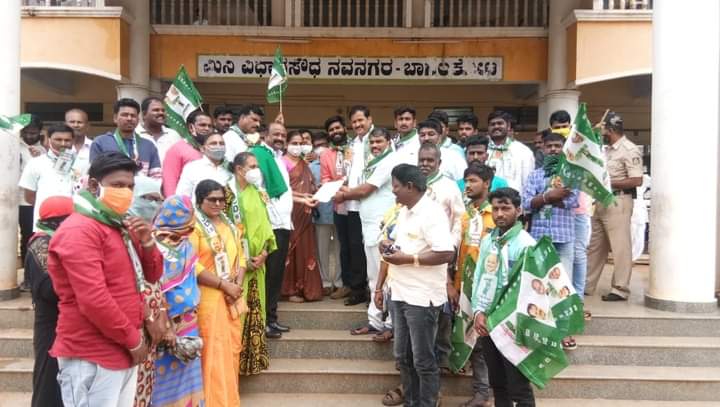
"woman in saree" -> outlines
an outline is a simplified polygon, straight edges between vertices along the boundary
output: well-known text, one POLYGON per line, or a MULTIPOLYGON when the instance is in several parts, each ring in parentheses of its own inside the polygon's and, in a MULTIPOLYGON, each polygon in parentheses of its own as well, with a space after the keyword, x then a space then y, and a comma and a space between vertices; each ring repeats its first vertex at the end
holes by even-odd
POLYGON ((314 181, 311 170, 302 156, 312 151, 312 145, 304 142, 301 132, 293 131, 288 134, 288 142, 287 153, 283 157, 289 173, 290 183, 294 198, 294 204, 292 212, 292 222, 294 228, 291 233, 287 259, 281 294, 288 297, 290 302, 318 301, 322 299, 322 282, 316 257, 316 246, 314 225, 312 221, 313 214, 312 209, 318 203, 311 197, 315 190, 314 181))
POLYGON ((203 383, 206 406, 238 406, 240 402, 238 382, 242 336, 241 314, 244 310, 241 285, 244 278, 246 263, 237 228, 225 215, 226 197, 224 186, 213 180, 204 180, 199 182, 195 190, 196 205, 195 216, 195 228, 189 239, 198 254, 202 269, 197 276, 200 287, 200 302, 198 312, 198 320, 200 335, 203 341, 202 358, 203 383))
POLYGON ((248 265, 242 285, 247 301, 248 313, 243 316, 243 348, 240 358, 240 372, 244 375, 255 375, 268 368, 269 358, 265 334, 265 277, 266 273, 265 262, 267 256, 277 248, 273 231, 267 212, 266 203, 268 199, 266 192, 258 189, 257 185, 262 185, 262 177, 256 157, 252 153, 244 152, 237 155, 232 164, 233 177, 228 186, 228 206, 226 212, 229 217, 242 232, 242 242, 248 265))
POLYGON ((171 327, 158 348, 155 363, 155 381, 152 396, 152 407, 197 407, 204 404, 202 373, 200 354, 202 343, 199 339, 198 316, 198 306, 200 302, 200 290, 198 286, 197 275, 203 269, 188 237, 194 230, 194 210, 190 197, 174 195, 164 201, 154 221, 154 234, 158 248, 163 255, 164 263, 163 274, 159 282, 165 299, 167 313, 171 327))

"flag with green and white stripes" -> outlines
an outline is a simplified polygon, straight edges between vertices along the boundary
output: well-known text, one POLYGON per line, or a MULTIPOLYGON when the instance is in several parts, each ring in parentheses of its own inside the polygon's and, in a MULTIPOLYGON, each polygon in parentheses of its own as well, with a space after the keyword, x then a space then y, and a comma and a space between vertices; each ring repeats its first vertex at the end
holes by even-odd
POLYGON ((11 133, 19 133, 20 130, 25 127, 30 123, 31 119, 31 114, 21 114, 21 115, 9 117, 8 116, 0 115, 0 129, 7 131, 11 133))
POLYGON ((202 102, 202 98, 199 92, 182 64, 165 97, 164 102, 166 113, 166 121, 168 126, 176 131, 189 143, 194 147, 199 148, 196 141, 191 135, 186 125, 187 117, 194 111, 201 107, 202 102))
POLYGON ((585 103, 581 103, 570 132, 564 145, 557 173, 562 179, 564 185, 569 188, 582 190, 607 207, 614 201, 607 168, 601 135, 593 127, 587 116, 587 107, 585 103))
POLYGON ((284 67, 282 53, 280 47, 277 47, 275 53, 272 69, 268 85, 266 99, 268 103, 276 103, 280 102, 282 107, 282 97, 287 88, 287 74, 284 67))

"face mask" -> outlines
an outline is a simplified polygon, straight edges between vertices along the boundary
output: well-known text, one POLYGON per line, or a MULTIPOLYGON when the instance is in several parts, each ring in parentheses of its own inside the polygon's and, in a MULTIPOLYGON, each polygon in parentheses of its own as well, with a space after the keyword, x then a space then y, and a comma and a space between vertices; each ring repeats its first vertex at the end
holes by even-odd
POLYGON ((571 130, 570 128, 559 128, 557 129, 553 129, 552 132, 558 134, 562 135, 563 137, 567 138, 571 130))
POLYGON ((245 174, 245 180, 249 183, 259 187, 262 183, 262 174, 259 168, 253 168, 255 169, 248 170, 245 174))
POLYGON ((132 204, 133 198, 133 191, 129 188, 104 187, 100 184, 99 192, 99 196, 98 200, 119 215, 125 215, 132 204))
POLYGON ((211 159, 216 161, 220 161, 224 159, 226 151, 226 148, 223 146, 212 146, 214 147, 210 147, 206 148, 205 152, 207 156, 211 159))
POLYGON ((301 145, 302 149, 301 150, 303 155, 306 155, 313 151, 313 147, 310 145, 301 145))
POLYGON ((301 145, 289 145, 287 148, 288 155, 289 154, 295 157, 299 157, 302 153, 303 150, 301 145))
POLYGON ((132 205, 128 211, 129 214, 140 217, 148 222, 152 222, 160 206, 160 202, 159 202, 141 197, 138 197, 133 200, 132 205))
POLYGON ((314 149, 314 151, 318 156, 322 155, 322 153, 328 148, 321 146, 314 149))

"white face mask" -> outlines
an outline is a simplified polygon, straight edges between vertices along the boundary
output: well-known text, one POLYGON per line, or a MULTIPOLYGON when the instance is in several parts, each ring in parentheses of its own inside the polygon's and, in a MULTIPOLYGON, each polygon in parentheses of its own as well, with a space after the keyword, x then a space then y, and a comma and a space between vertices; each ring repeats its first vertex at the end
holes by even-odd
POLYGON ((303 155, 306 155, 310 153, 313 149, 314 148, 310 145, 301 145, 302 149, 301 150, 303 155))
POLYGON ((314 149, 314 151, 318 156, 323 155, 321 154, 327 150, 327 148, 326 147, 322 147, 322 146, 314 149))
POLYGON ((254 185, 257 187, 261 186, 263 178, 262 179, 262 174, 259 168, 253 168, 255 169, 248 170, 245 174, 245 180, 249 183, 254 185))
POLYGON ((295 157, 299 157, 302 153, 303 149, 301 145, 289 145, 287 148, 287 153, 295 157))

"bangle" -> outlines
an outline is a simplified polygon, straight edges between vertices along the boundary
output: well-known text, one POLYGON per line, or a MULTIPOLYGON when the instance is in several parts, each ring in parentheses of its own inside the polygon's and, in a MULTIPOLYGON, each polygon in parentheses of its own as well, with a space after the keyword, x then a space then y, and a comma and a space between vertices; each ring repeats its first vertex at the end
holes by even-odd
POLYGON ((375 293, 382 292, 384 291, 381 289, 375 289, 374 291, 375 293))
POLYGON ((144 339, 142 333, 140 336, 140 341, 138 345, 135 347, 128 350, 131 352, 133 352, 140 349, 144 343, 144 339))
POLYGON ((420 265, 419 258, 418 254, 414 254, 413 257, 413 264, 415 267, 419 267, 420 265))

